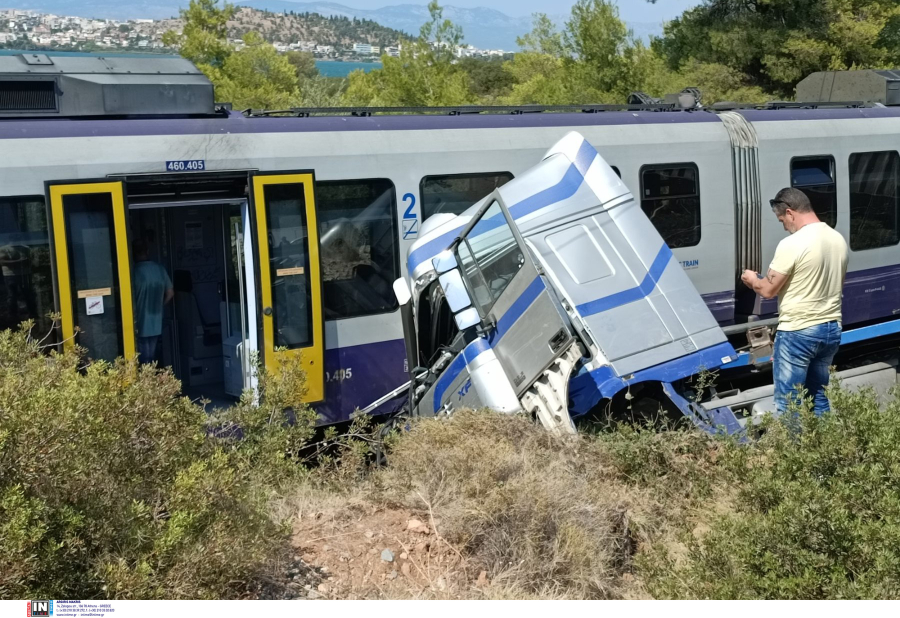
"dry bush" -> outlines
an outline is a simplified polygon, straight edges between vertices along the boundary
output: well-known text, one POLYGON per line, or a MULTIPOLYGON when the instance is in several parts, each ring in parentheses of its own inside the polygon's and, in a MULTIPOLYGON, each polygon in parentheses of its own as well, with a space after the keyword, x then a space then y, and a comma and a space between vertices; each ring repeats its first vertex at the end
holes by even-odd
POLYGON ((462 410, 449 419, 421 421, 397 441, 389 456, 390 465, 376 477, 377 496, 423 511, 438 520, 441 534, 468 557, 475 572, 485 567, 492 581, 490 597, 617 598, 644 595, 633 574, 634 556, 639 546, 659 537, 661 530, 668 530, 667 518, 680 517, 693 488, 702 486, 701 476, 715 450, 707 437, 684 432, 671 432, 662 440, 640 430, 606 436, 556 439, 526 418, 462 410), (642 458, 656 465, 636 465, 642 458))

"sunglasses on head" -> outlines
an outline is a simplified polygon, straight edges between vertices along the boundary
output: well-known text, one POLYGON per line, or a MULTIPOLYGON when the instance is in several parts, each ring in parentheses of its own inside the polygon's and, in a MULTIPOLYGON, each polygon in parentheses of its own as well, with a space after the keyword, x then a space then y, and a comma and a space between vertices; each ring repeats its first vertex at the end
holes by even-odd
POLYGON ((779 204, 784 204, 784 205, 789 207, 790 209, 790 204, 782 200, 771 199, 770 201, 769 199, 770 205, 773 209, 774 208, 779 204))

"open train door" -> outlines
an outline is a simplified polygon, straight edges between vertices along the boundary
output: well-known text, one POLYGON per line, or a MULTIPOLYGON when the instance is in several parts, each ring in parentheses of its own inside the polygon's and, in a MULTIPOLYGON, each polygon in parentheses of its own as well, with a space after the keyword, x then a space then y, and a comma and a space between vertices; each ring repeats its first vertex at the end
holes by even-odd
POLYGON ((306 373, 307 385, 305 402, 314 403, 324 400, 324 336, 321 275, 318 232, 314 196, 314 175, 310 172, 257 172, 251 176, 252 196, 252 216, 255 229, 256 254, 258 258, 257 274, 262 330, 260 351, 265 368, 275 371, 289 358, 299 358, 306 373))
POLYGON ((83 181, 49 182, 46 186, 50 208, 52 250, 58 307, 60 312, 63 344, 68 349, 76 343, 87 349, 89 358, 112 361, 119 356, 133 358, 135 354, 135 338, 127 215, 122 182, 83 181))

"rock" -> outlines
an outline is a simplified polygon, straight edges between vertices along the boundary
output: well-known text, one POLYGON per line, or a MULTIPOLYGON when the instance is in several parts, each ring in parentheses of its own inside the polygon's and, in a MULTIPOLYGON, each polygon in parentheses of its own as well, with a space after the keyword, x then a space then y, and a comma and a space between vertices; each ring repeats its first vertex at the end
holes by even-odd
POLYGON ((321 596, 318 592, 314 590, 310 590, 307 594, 307 598, 313 600, 321 598, 321 596))
POLYGON ((404 560, 408 559, 408 554, 405 552, 404 552, 400 554, 400 559, 404 560))
POLYGON ((423 522, 414 518, 407 521, 407 531, 423 534, 429 534, 430 530, 423 522))
POLYGON ((311 590, 312 586, 310 584, 306 584, 304 587, 304 589, 308 591, 311 590))
POLYGON ((372 539, 374 536, 374 532, 371 530, 366 530, 364 534, 367 539, 372 539))
POLYGON ((408 562, 404 562, 401 566, 401 572, 402 572, 404 576, 409 577, 410 575, 410 565, 408 562))
POLYGON ((329 591, 329 586, 323 583, 318 585, 317 589, 319 592, 326 593, 329 591))
POLYGON ((393 562, 394 556, 393 552, 389 549, 384 549, 381 553, 381 559, 386 562, 393 562))
POLYGON ((430 545, 429 543, 425 542, 419 542, 421 543, 417 543, 413 550, 418 553, 422 553, 428 550, 430 545))
POLYGON ((388 579, 393 580, 397 578, 398 577, 398 573, 396 570, 392 570, 388 575, 388 579))
POLYGON ((315 555, 310 553, 306 553, 301 556, 301 560, 306 564, 310 564, 316 559, 315 555))
POLYGON ((482 588, 488 585, 489 581, 487 577, 487 571, 482 570, 479 575, 476 581, 476 587, 482 588))
POLYGON ((373 548, 371 549, 370 549, 368 553, 372 555, 374 555, 378 553, 377 549, 373 548))
POLYGON ((437 587, 440 591, 445 591, 447 586, 445 578, 442 576, 437 579, 436 583, 437 587))

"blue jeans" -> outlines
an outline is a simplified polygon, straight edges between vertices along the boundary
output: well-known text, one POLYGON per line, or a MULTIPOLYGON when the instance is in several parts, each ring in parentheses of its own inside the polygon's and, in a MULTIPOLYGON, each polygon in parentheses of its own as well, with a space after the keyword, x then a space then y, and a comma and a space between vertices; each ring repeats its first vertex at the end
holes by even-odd
POLYGON ((837 321, 833 321, 796 331, 777 331, 773 354, 774 366, 774 383, 776 408, 779 414, 784 413, 789 399, 798 402, 800 398, 797 387, 805 387, 808 396, 813 399, 814 411, 817 415, 821 415, 831 409, 824 391, 829 382, 829 369, 840 344, 841 336, 841 326, 837 321))
POLYGON ((158 344, 160 337, 158 334, 157 336, 147 337, 138 337, 138 344, 139 362, 143 364, 148 364, 157 360, 156 356, 158 344))

